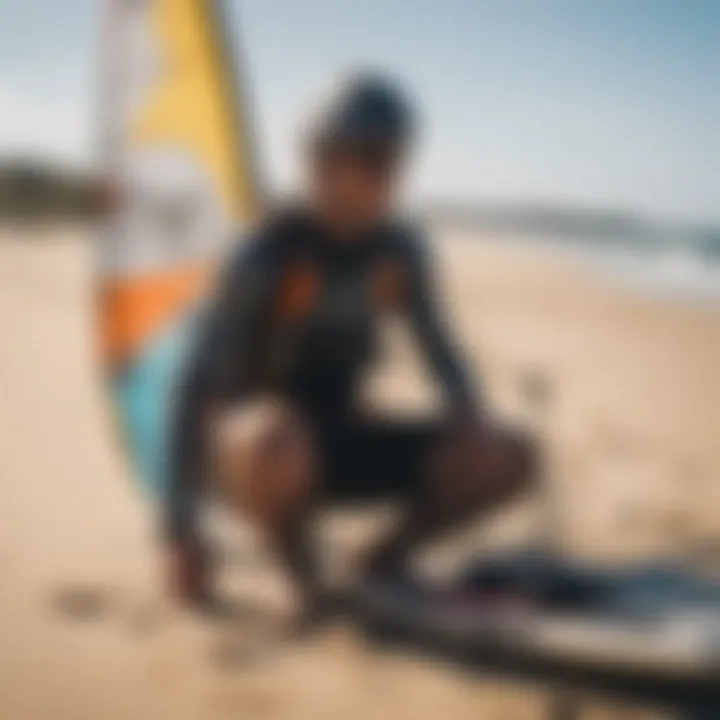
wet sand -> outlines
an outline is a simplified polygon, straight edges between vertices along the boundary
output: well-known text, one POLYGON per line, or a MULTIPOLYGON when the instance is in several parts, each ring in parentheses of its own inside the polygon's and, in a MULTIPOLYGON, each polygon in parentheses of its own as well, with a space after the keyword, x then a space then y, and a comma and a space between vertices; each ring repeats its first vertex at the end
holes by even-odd
MULTIPOLYGON (((362 646, 345 626, 328 628, 320 637, 291 645, 270 642, 274 615, 262 604, 218 625, 202 621, 169 606, 162 598, 151 511, 132 487, 99 383, 92 333, 90 254, 82 233, 70 227, 38 235, 5 229, 0 234, 0 556, 0 717, 16 719, 182 718, 475 718, 538 719, 549 698, 542 690, 470 677, 445 667, 398 654, 379 654, 362 646)), ((692 553, 720 540, 720 450, 715 439, 720 422, 720 312, 611 287, 579 266, 539 251, 493 243, 490 239, 447 234, 441 238, 441 264, 453 320, 493 404, 507 414, 540 420, 548 435, 554 492, 559 504, 559 540, 570 552, 617 557, 663 552, 692 553), (541 376, 551 395, 544 407, 532 407, 525 397, 541 376)), ((391 343, 389 365, 371 382, 373 396, 384 405, 407 408, 431 402, 421 375, 400 341, 391 343)), ((441 573, 458 556, 512 530, 520 537, 530 529, 533 512, 530 504, 446 543, 430 557, 441 573)), ((241 548, 234 552, 233 580, 240 594, 279 603, 285 595, 282 582, 266 561, 241 548)), ((364 535, 366 518, 334 523, 336 536, 364 535)), ((614 709, 603 705, 587 717, 621 717, 614 709)))

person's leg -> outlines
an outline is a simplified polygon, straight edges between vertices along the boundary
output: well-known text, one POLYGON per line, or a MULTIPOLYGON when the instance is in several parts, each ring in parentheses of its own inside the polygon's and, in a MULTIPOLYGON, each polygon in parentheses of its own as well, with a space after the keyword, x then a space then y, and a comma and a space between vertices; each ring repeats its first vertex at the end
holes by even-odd
POLYGON ((393 475, 387 476, 386 484, 394 490, 404 490, 408 501, 404 514, 387 535, 373 548, 368 557, 368 571, 394 574, 401 571, 409 553, 421 544, 488 512, 513 499, 530 486, 535 476, 537 462, 533 444, 529 437, 516 430, 495 426, 457 426, 443 428, 399 426, 386 426, 367 433, 363 450, 365 472, 369 463, 375 466, 373 477, 377 483, 389 467, 393 475))
POLYGON ((317 462, 311 428, 303 417, 289 405, 273 399, 261 399, 244 403, 235 409, 225 412, 216 422, 213 429, 213 474, 219 493, 227 503, 255 522, 296 583, 305 600, 310 600, 318 590, 315 561, 307 525, 313 505, 317 462))

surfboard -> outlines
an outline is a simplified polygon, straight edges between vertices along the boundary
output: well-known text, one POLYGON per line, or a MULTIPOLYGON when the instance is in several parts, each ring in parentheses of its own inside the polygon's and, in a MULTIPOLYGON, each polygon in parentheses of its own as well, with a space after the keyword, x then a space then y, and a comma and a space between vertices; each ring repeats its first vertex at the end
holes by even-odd
POLYGON ((156 497, 162 496, 166 480, 166 438, 172 391, 193 330, 193 320, 224 248, 258 212, 261 196, 254 165, 247 96, 240 88, 228 14, 220 0, 110 0, 107 5, 102 46, 104 51, 100 127, 103 172, 115 200, 102 229, 97 260, 97 309, 102 362, 116 425, 138 483, 156 497))
POLYGON ((370 636, 400 643, 470 667, 567 687, 574 687, 663 706, 680 707, 699 700, 714 711, 708 717, 720 717, 720 582, 695 575, 676 562, 662 561, 620 567, 581 562, 529 552, 516 552, 477 560, 466 575, 442 587, 413 576, 402 580, 382 578, 359 583, 350 601, 353 615, 370 636))

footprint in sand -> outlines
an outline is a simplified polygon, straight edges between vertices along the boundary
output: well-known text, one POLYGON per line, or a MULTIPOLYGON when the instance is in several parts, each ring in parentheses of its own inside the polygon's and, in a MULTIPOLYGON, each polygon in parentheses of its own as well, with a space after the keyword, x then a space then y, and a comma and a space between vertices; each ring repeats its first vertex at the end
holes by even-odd
POLYGON ((135 638, 146 638, 157 634, 168 616, 160 602, 141 597, 125 596, 119 590, 92 584, 78 584, 63 585, 53 590, 50 597, 50 603, 55 612, 62 617, 76 621, 91 622, 111 619, 118 620, 124 630, 135 638))
POLYGON ((116 604, 115 593, 109 589, 94 585, 68 584, 55 589, 51 594, 50 603, 55 612, 66 618, 78 621, 93 621, 106 618, 116 604))

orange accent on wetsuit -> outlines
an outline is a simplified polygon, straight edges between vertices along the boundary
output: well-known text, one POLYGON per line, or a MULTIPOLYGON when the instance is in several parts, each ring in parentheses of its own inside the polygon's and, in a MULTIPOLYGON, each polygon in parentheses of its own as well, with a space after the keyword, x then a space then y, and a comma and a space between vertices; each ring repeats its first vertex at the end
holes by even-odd
POLYGON ((402 270, 394 261, 384 261, 379 264, 371 271, 370 284, 370 293, 373 306, 381 312, 398 312, 406 305, 408 294, 407 280, 402 270))
POLYGON ((321 289, 321 277, 319 269, 308 261, 300 261, 287 266, 282 276, 275 306, 275 315, 278 320, 284 322, 292 322, 300 320, 307 316, 315 305, 319 297, 321 289))

